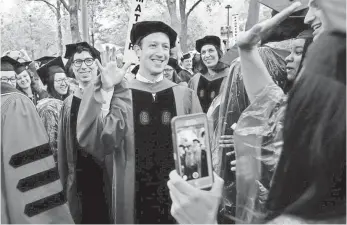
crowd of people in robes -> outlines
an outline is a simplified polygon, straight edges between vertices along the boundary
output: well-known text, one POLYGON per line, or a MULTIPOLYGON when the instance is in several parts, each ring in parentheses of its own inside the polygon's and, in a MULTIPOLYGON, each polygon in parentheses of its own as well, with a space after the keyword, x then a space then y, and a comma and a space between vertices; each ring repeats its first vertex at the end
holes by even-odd
POLYGON ((66 44, 64 56, 46 56, 32 60, 24 50, 6 51, 1 59, 1 221, 5 223, 148 224, 216 224, 255 223, 290 224, 313 223, 346 224, 346 0, 312 0, 287 3, 283 0, 262 1, 274 11, 271 18, 258 23, 249 29, 238 34, 236 44, 223 52, 221 37, 211 34, 196 40, 195 49, 183 54, 177 54, 178 35, 172 27, 160 21, 143 21, 135 23, 131 30, 130 38, 139 61, 137 65, 126 62, 121 54, 109 49, 100 51, 86 42, 66 44), (180 133, 178 143, 173 143, 171 124, 172 117, 205 112, 209 121, 210 137, 206 138, 204 130, 180 133), (212 158, 213 184, 210 190, 202 190, 189 184, 189 180, 207 176, 207 156, 212 158), (291 40, 290 51, 272 47, 267 43, 291 40), (175 144, 182 163, 182 168, 175 168, 175 144))

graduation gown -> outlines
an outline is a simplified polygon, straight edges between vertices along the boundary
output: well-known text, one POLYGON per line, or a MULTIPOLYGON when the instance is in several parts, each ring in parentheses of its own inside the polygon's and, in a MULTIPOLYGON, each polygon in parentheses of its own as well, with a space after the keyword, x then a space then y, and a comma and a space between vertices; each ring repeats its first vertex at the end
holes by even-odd
POLYGON ((48 135, 50 147, 53 152, 53 156, 57 164, 57 143, 58 125, 59 117, 63 103, 61 100, 52 98, 47 98, 38 102, 37 106, 36 107, 38 113, 43 123, 48 135))
POLYGON ((182 69, 178 74, 178 76, 182 82, 187 82, 188 84, 193 75, 188 71, 184 69, 182 69))
POLYGON ((227 68, 222 71, 216 74, 213 78, 208 75, 209 74, 204 74, 198 73, 192 77, 188 85, 189 87, 190 88, 194 90, 198 97, 200 101, 201 106, 203 110, 203 112, 207 113, 209 107, 216 96, 219 95, 222 84, 225 83, 226 77, 228 76, 229 72, 229 68, 227 68))
POLYGON ((154 84, 145 83, 134 79, 128 83, 124 81, 115 86, 110 106, 110 111, 104 119, 101 110, 103 99, 100 91, 101 87, 100 76, 98 81, 87 89, 84 94, 79 113, 77 128, 77 135, 79 143, 91 154, 98 158, 113 152, 114 160, 114 179, 113 192, 116 223, 174 223, 170 213, 171 204, 167 186, 169 172, 175 168, 173 156, 172 137, 170 121, 173 116, 186 114, 197 113, 202 111, 197 97, 192 90, 184 86, 176 84, 166 79, 154 84))
POLYGON ((73 223, 73 221, 64 197, 62 187, 49 144, 48 137, 44 126, 33 104, 30 99, 8 84, 1 83, 1 186, 1 223, 8 223, 25 224, 29 223, 38 224, 73 223))
POLYGON ((111 212, 112 208, 111 186, 112 180, 112 159, 108 156, 98 160, 85 152, 82 147, 78 144, 76 134, 76 127, 78 112, 80 106, 82 94, 78 88, 76 93, 65 99, 59 120, 58 139, 58 167, 60 176, 73 218, 76 223, 109 223, 113 221, 111 212))

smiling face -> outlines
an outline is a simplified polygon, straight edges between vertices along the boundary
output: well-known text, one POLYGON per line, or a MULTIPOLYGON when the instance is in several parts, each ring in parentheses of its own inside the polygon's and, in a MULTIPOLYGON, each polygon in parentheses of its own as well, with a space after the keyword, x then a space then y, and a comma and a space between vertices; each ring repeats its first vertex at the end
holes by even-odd
POLYGON ((287 79, 291 81, 294 81, 297 75, 302 58, 304 46, 305 44, 305 39, 295 39, 293 42, 293 44, 290 55, 286 57, 285 62, 286 60, 286 65, 287 79))
POLYGON ((326 26, 324 15, 322 11, 318 6, 316 0, 310 0, 309 5, 309 9, 305 17, 305 21, 304 19, 305 24, 309 24, 314 31, 313 34, 314 38, 313 41, 317 41, 316 40, 319 36, 319 35, 323 33, 325 29, 324 26, 326 26))
POLYGON ((54 76, 54 89, 61 95, 66 95, 68 91, 68 80, 65 73, 56 73, 54 76))
POLYGON ((219 59, 217 50, 216 50, 215 46, 208 44, 206 45, 204 45, 201 49, 201 56, 202 60, 206 67, 211 69, 215 67, 217 64, 219 59))
POLYGON ((164 75, 167 79, 172 80, 173 78, 174 69, 170 66, 168 65, 166 65, 164 71, 164 75))
POLYGON ((16 87, 16 73, 13 71, 1 71, 1 82, 4 82, 8 83, 14 87, 16 87))
POLYGON ((184 59, 182 63, 183 68, 188 69, 186 70, 191 70, 192 68, 192 59, 190 58, 188 59, 184 59))
POLYGON ((152 33, 142 39, 140 46, 135 45, 135 50, 140 60, 140 73, 145 75, 146 74, 150 75, 157 76, 162 73, 163 73, 164 69, 168 62, 170 54, 170 42, 169 38, 166 34, 162 33, 152 33))
POLYGON ((29 88, 31 84, 31 79, 27 71, 25 69, 24 71, 17 75, 16 74, 17 84, 21 89, 24 89, 22 90, 29 88))
POLYGON ((77 80, 80 82, 85 83, 85 84, 96 78, 97 74, 97 66, 95 62, 95 61, 90 65, 86 65, 86 63, 85 62, 81 62, 83 63, 79 65, 75 65, 79 63, 74 63, 76 62, 85 61, 83 60, 89 59, 89 60, 93 59, 94 60, 90 53, 87 51, 83 51, 80 53, 75 53, 74 56, 72 67, 77 80))

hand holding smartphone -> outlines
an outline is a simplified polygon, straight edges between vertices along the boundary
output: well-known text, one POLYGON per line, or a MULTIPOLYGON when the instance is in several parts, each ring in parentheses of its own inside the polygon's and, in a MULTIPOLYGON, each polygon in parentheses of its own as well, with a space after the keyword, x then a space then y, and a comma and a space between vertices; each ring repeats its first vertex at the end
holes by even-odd
POLYGON ((176 170, 179 175, 190 184, 195 187, 201 189, 211 189, 214 179, 213 174, 209 134, 208 122, 206 114, 202 113, 194 114, 182 116, 174 117, 171 122, 173 139, 174 153, 174 157, 176 166, 176 170))

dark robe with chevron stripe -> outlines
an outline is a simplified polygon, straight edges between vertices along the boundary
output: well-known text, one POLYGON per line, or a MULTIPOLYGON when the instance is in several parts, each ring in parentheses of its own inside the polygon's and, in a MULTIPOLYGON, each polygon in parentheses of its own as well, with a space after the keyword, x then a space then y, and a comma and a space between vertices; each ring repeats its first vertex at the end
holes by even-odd
POLYGON ((1 82, 1 190, 1 223, 8 223, 25 224, 29 223, 38 224, 73 223, 71 215, 62 191, 62 187, 51 149, 49 147, 47 133, 33 103, 30 99, 8 84, 1 82))

